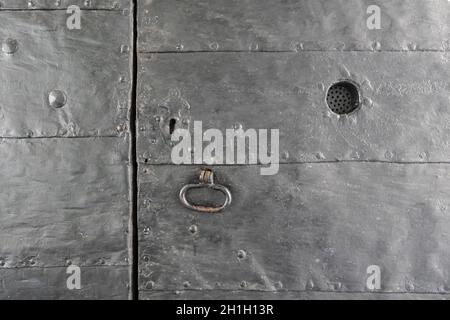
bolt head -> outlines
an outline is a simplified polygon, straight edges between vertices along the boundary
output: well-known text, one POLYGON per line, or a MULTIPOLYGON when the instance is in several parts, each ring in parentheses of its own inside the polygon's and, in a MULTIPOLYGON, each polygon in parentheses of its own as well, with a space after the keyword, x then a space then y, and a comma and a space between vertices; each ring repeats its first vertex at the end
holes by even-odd
POLYGON ((50 92, 48 96, 48 102, 51 107, 56 108, 60 108, 64 106, 65 106, 66 102, 67 102, 67 98, 65 93, 59 90, 54 90, 50 92))

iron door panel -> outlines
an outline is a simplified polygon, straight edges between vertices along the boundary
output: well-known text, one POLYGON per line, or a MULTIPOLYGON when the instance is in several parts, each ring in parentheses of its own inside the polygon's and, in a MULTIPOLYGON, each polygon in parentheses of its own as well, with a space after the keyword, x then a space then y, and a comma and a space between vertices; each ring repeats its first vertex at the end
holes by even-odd
POLYGON ((450 136, 450 113, 447 109, 450 86, 449 54, 430 52, 398 53, 331 52, 299 53, 223 53, 141 54, 139 61, 141 68, 138 80, 138 160, 143 163, 171 164, 171 139, 168 128, 171 118, 177 121, 176 128, 193 129, 193 121, 202 121, 203 129, 216 128, 223 131, 237 127, 259 129, 280 129, 280 159, 281 163, 340 161, 434 162, 447 161, 450 150, 448 143, 450 136), (362 97, 362 106, 350 115, 337 115, 330 110, 325 101, 328 87, 340 79, 350 79, 358 84, 362 97))
POLYGON ((448 4, 446 1, 344 0, 309 0, 287 1, 257 0, 245 1, 199 0, 195 1, 183 0, 138 0, 139 34, 139 50, 143 52, 153 52, 230 51, 292 51, 313 50, 364 51, 381 50, 385 51, 422 50, 442 51, 450 48, 448 4), (381 10, 381 30, 372 30, 367 27, 368 7, 376 4, 381 10))
POLYGON ((0 290, 0 298, 19 297, 20 292, 24 293, 23 298, 39 298, 52 297, 66 290, 65 296, 80 297, 114 298, 120 295, 123 299, 127 298, 128 289, 124 283, 129 281, 128 274, 130 264, 128 246, 129 210, 128 158, 128 140, 124 138, 81 138, 75 139, 8 139, 0 141, 0 172, 1 178, 0 211, 2 215, 2 222, 0 226, 0 275, 4 290, 0 290), (81 268, 82 291, 68 290, 66 284, 67 277, 66 270, 69 265, 75 265, 81 268), (31 276, 29 291, 21 287, 23 281, 27 276, 31 276), (107 274, 118 277, 110 279, 111 285, 100 283, 107 274))
POLYGON ((132 48, 130 4, 129 0, 109 1, 104 0, 92 1, 19 1, 3 0, 0 10, 0 39, 2 46, 0 57, 0 73, 2 101, 0 105, 0 170, 1 180, 0 209, 2 220, 0 227, 0 299, 126 299, 130 297, 131 254, 130 249, 130 195, 129 113, 132 83, 130 52, 132 48), (65 11, 69 5, 79 5, 81 10, 81 30, 69 30, 65 23, 70 15, 65 11), (80 267, 81 288, 74 290, 67 285, 69 267, 80 267), (53 108, 48 99, 51 92, 56 96, 60 108, 53 108), (11 43, 16 46, 9 51, 11 43), (53 90, 61 90, 57 95, 53 90))
MULTIPOLYGON (((449 120, 447 108, 450 89, 449 70, 448 6, 446 2, 400 1, 226 1, 142 1, 138 2, 137 148, 138 172, 139 291, 141 299, 259 299, 327 299, 331 298, 398 299, 448 298, 449 289, 447 252, 449 246, 447 193, 449 120), (233 204, 219 215, 204 215, 187 210, 179 200, 179 192, 184 185, 195 182, 200 166, 173 166, 171 159, 171 126, 192 130, 194 121, 202 121, 203 129, 280 129, 280 172, 273 176, 261 176, 259 165, 221 166, 219 162, 212 165, 222 184, 231 189, 233 204), (336 115, 326 105, 327 90, 334 82, 346 79, 357 84, 361 97, 361 108, 348 115, 336 115), (378 264, 382 271, 382 289, 373 291, 367 289, 367 267, 378 264), (369 4, 381 7, 382 30, 368 30, 366 23, 369 4)), ((210 200, 206 194, 195 194, 198 200, 210 200)))
POLYGON ((9 11, 0 10, 0 40, 4 43, 8 38, 17 41, 18 49, 14 54, 0 54, 0 81, 5 84, 0 87, 0 93, 3 98, 0 107, 0 137, 44 137, 67 136, 118 136, 127 131, 131 81, 129 50, 130 46, 130 16, 119 11, 81 10, 81 30, 68 30, 65 23, 69 16, 64 10, 9 11), (67 101, 63 108, 55 108, 50 105, 48 95, 53 90, 59 90, 65 93, 67 101))
MULTIPOLYGON (((450 168, 447 164, 340 163, 282 165, 279 174, 274 176, 259 176, 259 166, 238 166, 214 167, 220 183, 229 187, 234 197, 231 207, 220 214, 201 214, 185 209, 178 200, 178 192, 185 184, 193 182, 198 169, 184 166, 142 166, 139 181, 140 290, 147 296, 188 291, 186 297, 200 297, 202 292, 223 297, 226 292, 239 291, 232 296, 251 298, 254 292, 267 292, 266 297, 274 297, 277 292, 284 296, 299 297, 327 297, 326 293, 362 293, 361 298, 371 291, 366 288, 367 268, 374 264, 382 269, 382 287, 377 293, 402 293, 435 294, 449 293, 449 280, 446 272, 450 267, 450 260, 447 253, 450 246, 450 220, 448 216, 450 186, 447 180, 450 168)), ((191 196, 198 200, 202 195, 191 196)))
POLYGON ((68 267, 28 268, 6 269, 0 269, 0 277, 1 281, 0 292, 0 298, 3 300, 34 300, 38 299, 51 300, 89 300, 102 300, 106 299, 123 300, 127 299, 129 290, 128 283, 129 266, 112 266, 108 267, 96 266, 82 268, 82 290, 68 290, 66 286, 67 277, 69 276, 66 271, 68 267))

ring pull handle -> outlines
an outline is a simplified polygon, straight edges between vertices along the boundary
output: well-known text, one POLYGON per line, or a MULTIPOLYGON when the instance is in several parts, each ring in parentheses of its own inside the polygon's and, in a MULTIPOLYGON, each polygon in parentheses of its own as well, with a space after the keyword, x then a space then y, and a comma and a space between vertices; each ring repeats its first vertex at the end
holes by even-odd
POLYGON ((189 184, 184 186, 180 191, 179 197, 182 204, 188 209, 203 213, 217 213, 223 210, 232 203, 232 197, 231 193, 228 188, 222 185, 215 184, 214 179, 214 174, 212 170, 208 169, 202 169, 199 178, 199 184, 189 184), (186 196, 188 191, 192 189, 198 189, 201 188, 208 188, 217 191, 222 192, 226 198, 224 202, 221 206, 217 207, 205 206, 192 204, 187 200, 186 196))

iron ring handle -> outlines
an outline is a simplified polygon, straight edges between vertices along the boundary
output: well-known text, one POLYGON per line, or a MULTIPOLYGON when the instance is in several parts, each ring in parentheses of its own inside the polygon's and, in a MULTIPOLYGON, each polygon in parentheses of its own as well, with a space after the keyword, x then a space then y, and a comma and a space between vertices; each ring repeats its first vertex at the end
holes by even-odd
POLYGON ((182 204, 187 208, 191 210, 203 213, 217 213, 223 210, 232 203, 232 196, 230 190, 225 186, 214 183, 214 176, 212 171, 208 170, 203 170, 200 175, 200 184, 190 184, 186 185, 181 189, 179 194, 179 198, 182 204), (221 206, 217 207, 206 206, 198 205, 193 204, 188 201, 186 196, 188 191, 192 189, 198 189, 200 188, 208 188, 217 191, 222 192, 226 198, 224 202, 221 206))

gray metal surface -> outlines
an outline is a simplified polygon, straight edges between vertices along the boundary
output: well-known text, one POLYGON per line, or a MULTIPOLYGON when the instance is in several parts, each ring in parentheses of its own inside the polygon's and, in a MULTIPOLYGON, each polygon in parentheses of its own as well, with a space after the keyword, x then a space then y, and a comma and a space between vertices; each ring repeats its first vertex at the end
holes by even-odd
POLYGON ((5 300, 35 300, 39 299, 54 300, 76 300, 87 299, 94 300, 105 299, 124 300, 128 298, 129 290, 129 283, 128 278, 129 270, 129 266, 91 266, 82 268, 82 288, 79 290, 68 290, 66 286, 66 282, 68 275, 65 267, 26 268, 4 269, 0 269, 0 299, 5 300))
POLYGON ((297 292, 289 291, 271 292, 249 291, 236 291, 214 290, 182 290, 180 291, 163 291, 141 292, 140 299, 145 300, 242 300, 242 304, 245 304, 245 300, 335 300, 450 300, 450 295, 446 294, 426 294, 404 293, 349 293, 323 292, 297 292))
POLYGON ((69 139, 59 139, 5 140, 0 143, 0 169, 2 189, 0 196, 0 209, 2 216, 0 227, 1 258, 5 268, 65 266, 68 261, 80 266, 105 265, 128 265, 127 233, 129 216, 128 171, 128 139, 106 138, 69 139))
POLYGON ((2 0, 0 10, 0 41, 2 45, 0 56, 0 92, 2 99, 0 106, 0 280, 0 299, 126 299, 130 297, 131 279, 130 214, 131 204, 129 116, 132 81, 131 64, 132 38, 130 1, 19 1, 2 0), (81 11, 81 30, 67 30, 66 20, 69 16, 63 9, 70 5, 81 5, 81 11), (79 266, 81 270, 81 290, 69 290, 67 266, 79 266))
POLYGON ((88 10, 92 9, 97 10, 118 10, 129 9, 131 0, 2 0, 0 10, 21 9, 37 10, 42 9, 65 9, 72 5, 78 5, 81 9, 88 10))
POLYGON ((9 139, 0 141, 0 174, 1 178, 0 210, 2 217, 0 228, 0 281, 0 298, 86 298, 127 298, 128 273, 130 265, 128 243, 129 225, 128 140, 121 138, 98 138, 58 139, 9 139), (69 291, 66 286, 66 267, 72 264, 81 267, 82 291, 69 291), (109 284, 104 283, 104 277, 109 277, 109 284))
POLYGON ((220 215, 198 214, 184 209, 177 198, 177 191, 197 174, 196 168, 165 166, 145 166, 140 176, 139 228, 140 244, 140 290, 194 290, 261 291, 366 292, 367 266, 378 265, 383 270, 381 292, 448 293, 450 289, 447 274, 450 264, 447 253, 450 246, 450 221, 448 217, 450 187, 446 178, 450 172, 449 165, 430 164, 335 163, 320 164, 283 165, 278 175, 270 177, 259 175, 259 167, 216 167, 217 176, 223 184, 229 186, 234 198, 230 208, 220 215))
MULTIPOLYGON (((448 1, 346 1, 342 0, 256 1, 211 1, 139 0, 138 29, 137 129, 139 172, 139 288, 142 299, 448 299, 450 260, 446 257, 450 247, 448 210, 449 140, 449 19, 448 1), (170 119, 177 119, 176 128, 192 128, 192 123, 201 119, 204 128, 280 129, 280 173, 274 176, 260 176, 259 166, 212 166, 220 183, 230 188, 233 198, 232 206, 220 215, 199 214, 182 207, 177 194, 184 185, 196 182, 200 166, 171 166, 170 119), (336 116, 326 106, 326 90, 335 82, 344 78, 359 84, 363 102, 360 109, 348 116, 336 116), (367 268, 378 264, 382 271, 382 289, 372 293, 366 288, 367 268), (379 5, 382 16, 382 30, 369 30, 366 25, 368 5, 379 5)), ((223 199, 217 194, 197 192, 191 195, 193 202, 220 204, 223 199)))
POLYGON ((19 49, 13 54, 0 54, 0 80, 3 84, 0 88, 2 99, 0 106, 0 137, 42 137, 65 136, 116 136, 126 131, 128 126, 128 112, 131 83, 129 52, 122 52, 121 48, 125 45, 130 47, 130 16, 114 11, 82 11, 82 23, 81 30, 68 30, 66 26, 67 15, 65 11, 57 10, 45 11, 0 11, 0 41, 4 42, 7 38, 16 39, 19 49), (68 99, 64 108, 56 109, 48 104, 48 93, 54 89, 64 91, 68 99))
POLYGON ((449 55, 445 53, 418 52, 402 53, 324 52, 303 53, 195 53, 173 54, 144 54, 140 56, 141 71, 138 80, 139 145, 138 152, 139 160, 151 163, 170 163, 171 147, 167 127, 170 118, 175 118, 179 128, 192 128, 192 121, 202 120, 204 129, 217 128, 224 131, 237 125, 247 128, 280 128, 281 162, 354 160, 403 161, 447 161, 450 150, 448 143, 450 136, 450 113, 446 107, 449 100, 450 82, 449 55), (363 103, 359 110, 349 116, 339 116, 331 112, 325 102, 327 88, 341 78, 353 80, 360 85, 363 103), (164 120, 160 123, 157 116, 164 120))
POLYGON ((180 0, 139 0, 139 50, 145 52, 178 51, 286 51, 313 50, 381 50, 385 51, 398 50, 449 50, 450 39, 448 0, 409 0, 405 1, 385 0, 251 0, 247 1, 235 0, 180 0), (368 5, 379 5, 382 13, 382 30, 370 30, 366 27, 367 11, 368 5))
MULTIPOLYGON (((449 13, 447 0, 382 1, 330 0, 257 1, 183 0, 138 0, 137 110, 138 212, 139 252, 132 252, 133 163, 130 109, 132 105, 133 0, 0 0, 0 189, 0 299, 127 299, 137 289, 141 299, 449 299, 450 289, 450 257, 449 182, 449 94, 449 13), (182 186, 197 182, 199 166, 171 166, 168 124, 173 117, 177 128, 192 128, 193 121, 202 120, 205 128, 280 129, 281 169, 277 176, 260 176, 259 166, 213 166, 219 182, 231 190, 234 203, 219 215, 202 215, 184 208, 177 197, 182 186), (336 116, 328 110, 325 99, 328 86, 340 79, 352 80, 360 86, 363 105, 350 116, 336 116), (366 289, 367 266, 380 265, 382 272, 382 288, 375 293, 366 289), (78 5, 82 10, 82 30, 66 30, 67 6, 78 5), (368 5, 381 6, 382 30, 368 30, 366 23, 368 5), (80 265, 82 290, 67 290, 68 265, 80 265), (138 288, 131 288, 132 254, 138 254, 138 288)), ((193 203, 221 203, 222 197, 198 189, 191 194, 193 203)))

